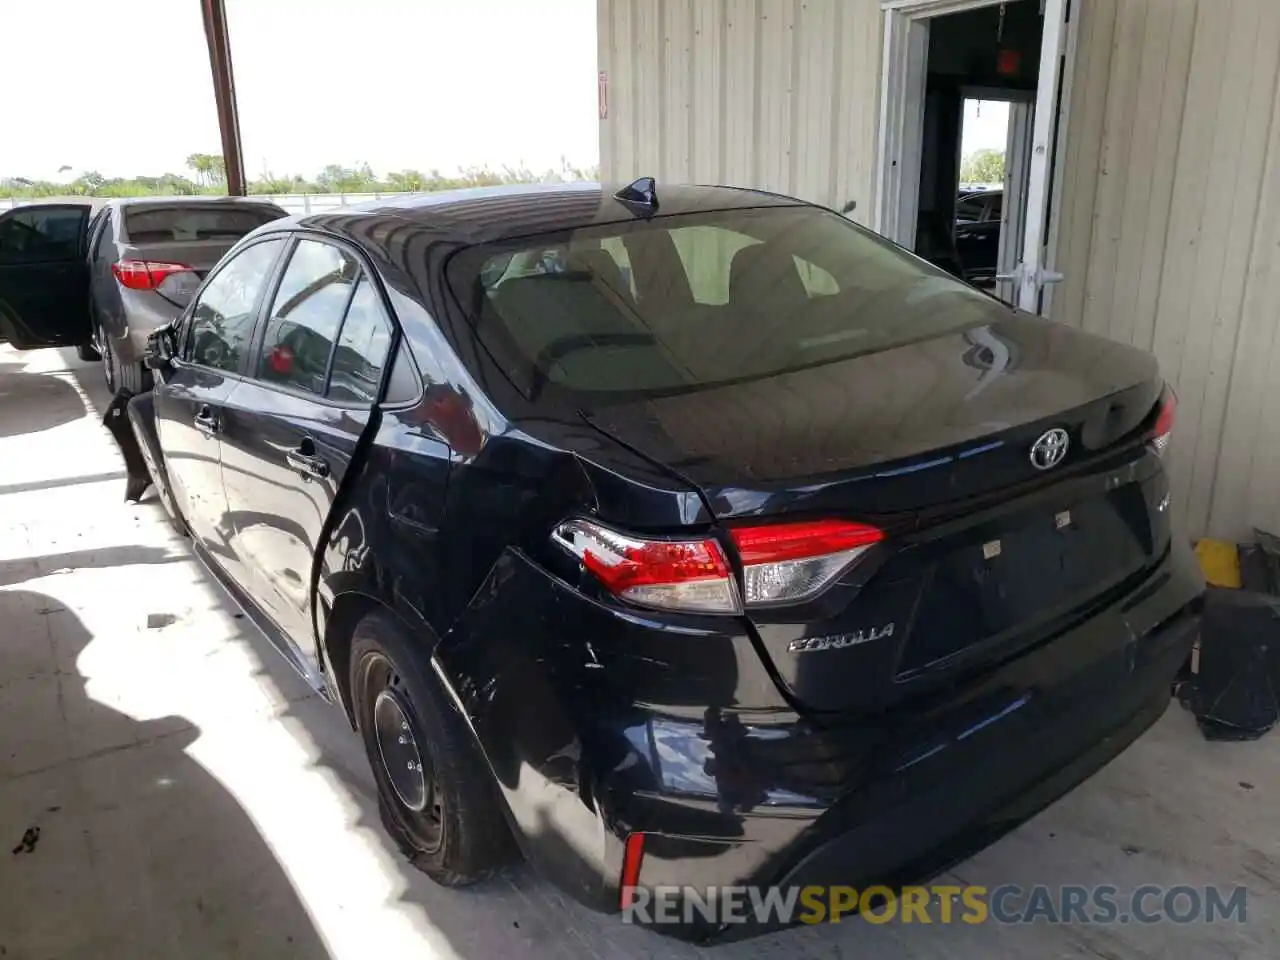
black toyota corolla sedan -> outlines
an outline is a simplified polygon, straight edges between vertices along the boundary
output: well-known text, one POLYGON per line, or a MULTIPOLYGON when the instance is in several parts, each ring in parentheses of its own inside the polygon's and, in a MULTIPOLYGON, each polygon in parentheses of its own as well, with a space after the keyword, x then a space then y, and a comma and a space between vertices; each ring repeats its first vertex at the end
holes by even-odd
MULTIPOLYGON (((246 236, 205 280, 181 319, 152 338, 153 392, 115 401, 108 417, 133 424, 160 498, 209 566, 298 668, 345 710, 369 753, 386 826, 415 865, 446 885, 478 879, 518 851, 574 896, 606 911, 653 887, 890 883, 926 877, 996 837, 1104 765, 1160 716, 1196 633, 1202 582, 1189 547, 1170 531, 1165 454, 1175 403, 1149 354, 1011 309, 825 209, 773 194, 638 182, 617 192, 594 185, 464 191, 276 221, 246 236)), ((723 932, 706 922, 675 929, 699 938, 723 932)))

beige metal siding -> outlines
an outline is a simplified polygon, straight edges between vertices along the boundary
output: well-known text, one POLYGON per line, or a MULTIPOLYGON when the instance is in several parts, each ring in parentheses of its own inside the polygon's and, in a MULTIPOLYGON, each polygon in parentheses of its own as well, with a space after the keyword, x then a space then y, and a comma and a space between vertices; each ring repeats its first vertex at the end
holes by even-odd
POLYGON ((1252 524, 1280 530, 1280 419, 1270 414, 1280 374, 1280 144, 1280 4, 1267 0, 1084 0, 1068 141, 1058 265, 1068 278, 1053 304, 1056 318, 1153 350, 1179 393, 1179 416, 1171 458, 1176 508, 1189 533, 1240 537, 1252 524))
MULTIPOLYGON (((1079 0, 1079 33, 1062 180, 1057 266, 1068 278, 1054 294, 1054 317, 1155 351, 1180 397, 1180 415, 1170 462, 1177 510, 1187 533, 1237 537, 1254 524, 1280 531, 1280 418, 1271 413, 1280 377, 1280 64, 1280 2, 1273 0, 1079 0)), ((882 30, 879 0, 599 0, 600 69, 608 74, 611 113, 601 124, 602 173, 614 181, 644 175, 775 189, 837 207, 856 201, 855 219, 872 219, 882 30)))
POLYGON ((610 92, 609 116, 601 122, 601 176, 618 182, 649 174, 662 180, 743 185, 779 191, 837 207, 856 202, 852 216, 866 223, 871 217, 877 118, 881 27, 880 0, 598 0, 599 69, 606 74, 610 92))

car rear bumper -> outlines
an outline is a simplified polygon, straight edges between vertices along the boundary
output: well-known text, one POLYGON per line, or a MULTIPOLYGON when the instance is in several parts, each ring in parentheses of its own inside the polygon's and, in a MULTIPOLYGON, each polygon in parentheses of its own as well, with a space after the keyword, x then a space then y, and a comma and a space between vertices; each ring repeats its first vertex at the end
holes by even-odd
MULTIPOLYGON (((1063 633, 947 694, 871 716, 816 722, 781 704, 725 704, 700 710, 687 703, 618 702, 606 670, 576 667, 592 660, 584 648, 607 649, 610 616, 518 554, 438 650, 435 661, 476 731, 509 805, 513 825, 528 859, 575 897, 600 910, 618 910, 624 846, 629 833, 646 834, 638 885, 645 888, 900 883, 929 877, 987 844, 1099 769, 1158 719, 1169 700, 1172 681, 1187 660, 1198 628, 1202 579, 1189 548, 1177 544, 1156 570, 1129 594, 1063 633), (542 592, 556 595, 554 615, 529 603, 542 592)), ((722 929, 702 922, 660 927, 664 933, 695 939, 763 931, 764 926, 722 929)))

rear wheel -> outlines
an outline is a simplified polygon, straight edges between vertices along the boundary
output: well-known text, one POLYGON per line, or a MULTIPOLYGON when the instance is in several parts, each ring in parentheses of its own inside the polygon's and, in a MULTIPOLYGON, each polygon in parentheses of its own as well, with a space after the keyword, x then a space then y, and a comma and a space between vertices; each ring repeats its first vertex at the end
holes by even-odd
POLYGON ((150 371, 140 363, 125 363, 117 361, 117 380, 120 388, 128 389, 131 393, 136 395, 151 389, 152 384, 150 371))
POLYGON ((385 826, 412 864, 445 886, 462 886, 483 878, 510 858, 512 842, 494 780, 462 717, 432 673, 425 654, 415 651, 390 615, 380 611, 368 614, 355 628, 351 656, 350 690, 355 719, 377 782, 380 811, 385 826))
POLYGON ((116 358, 108 335, 99 328, 99 340, 104 379, 109 392, 113 395, 117 392, 116 358))
POLYGON ((90 362, 100 360, 100 355, 92 343, 83 343, 76 346, 77 355, 80 360, 90 362))

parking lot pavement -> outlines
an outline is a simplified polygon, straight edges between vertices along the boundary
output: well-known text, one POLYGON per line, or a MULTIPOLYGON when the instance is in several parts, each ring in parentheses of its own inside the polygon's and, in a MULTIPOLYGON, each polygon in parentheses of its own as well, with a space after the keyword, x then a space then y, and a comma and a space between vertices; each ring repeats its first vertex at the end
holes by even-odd
POLYGON ((1179 707, 1102 773, 1001 842, 957 868, 948 880, 972 884, 1113 884, 1123 892, 1143 884, 1248 886, 1245 923, 1125 925, 874 924, 857 919, 702 951, 583 910, 521 867, 468 891, 442 890, 407 866, 381 831, 361 750, 341 715, 310 692, 222 597, 153 504, 125 505, 121 462, 98 418, 107 400, 96 365, 78 362, 68 350, 19 354, 0 345, 0 838, 0 956, 8 958, 363 958, 380 955, 488 960, 499 957, 839 958, 1022 958, 1275 957, 1280 916, 1280 741, 1208 745, 1179 707))

